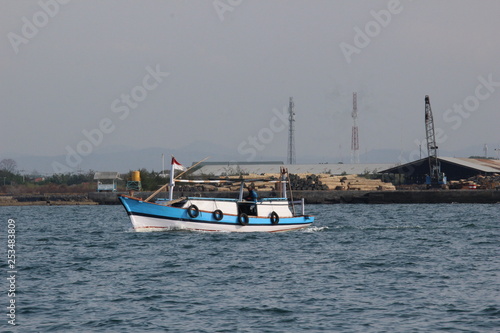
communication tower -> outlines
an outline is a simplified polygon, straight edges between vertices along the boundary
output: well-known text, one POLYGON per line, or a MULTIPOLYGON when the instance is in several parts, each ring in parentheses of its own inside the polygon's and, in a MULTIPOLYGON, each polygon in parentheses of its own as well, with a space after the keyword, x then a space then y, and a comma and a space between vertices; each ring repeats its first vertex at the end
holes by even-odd
POLYGON ((356 164, 360 163, 359 162, 359 140, 358 136, 357 115, 357 94, 355 91, 353 94, 353 109, 352 113, 353 123, 352 131, 351 150, 351 163, 356 164))
POLYGON ((287 162, 290 166, 291 165, 296 163, 295 149, 294 132, 294 128, 295 116, 293 99, 294 98, 290 97, 289 102, 289 128, 288 147, 287 162))

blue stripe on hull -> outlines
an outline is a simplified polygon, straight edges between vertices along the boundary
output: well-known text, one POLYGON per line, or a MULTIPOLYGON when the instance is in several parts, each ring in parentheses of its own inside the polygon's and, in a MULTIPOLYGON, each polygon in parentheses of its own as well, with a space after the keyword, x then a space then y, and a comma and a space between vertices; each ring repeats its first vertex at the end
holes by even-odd
MULTIPOLYGON (((230 217, 224 217, 222 220, 218 221, 213 218, 209 220, 200 218, 175 218, 166 216, 162 216, 150 214, 133 212, 128 212, 128 215, 140 216, 161 219, 170 220, 202 223, 217 224, 224 225, 222 224, 238 225, 237 216, 231 216, 233 221, 229 221, 230 217)), ((296 217, 294 218, 286 218, 286 222, 281 222, 285 219, 280 219, 279 225, 312 224, 312 218, 308 219, 301 217, 296 217), (287 221, 292 220, 294 221, 287 221)), ((275 226, 269 221, 262 223, 263 218, 249 218, 248 225, 253 226, 275 226)), ((200 214, 201 217, 201 211, 200 214)))
MULTIPOLYGON (((187 209, 175 207, 159 205, 142 201, 133 198, 118 196, 121 202, 129 215, 148 217, 168 220, 204 223, 223 225, 240 225, 238 221, 238 216, 232 215, 226 215, 219 221, 215 220, 211 212, 200 211, 198 217, 192 219, 187 213, 187 209)), ((298 225, 311 224, 314 220, 314 216, 300 216, 287 218, 285 217, 280 218, 279 225, 298 225)), ((258 218, 249 216, 248 226, 276 226, 271 223, 270 218, 258 218)))

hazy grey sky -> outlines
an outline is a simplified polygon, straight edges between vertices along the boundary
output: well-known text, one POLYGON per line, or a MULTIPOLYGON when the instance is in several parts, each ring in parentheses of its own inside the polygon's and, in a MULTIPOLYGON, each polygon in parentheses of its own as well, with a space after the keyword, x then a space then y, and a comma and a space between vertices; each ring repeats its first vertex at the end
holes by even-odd
POLYGON ((384 0, 380 1, 292 0, 288 1, 250 0, 161 1, 149 0, 94 1, 90 0, 48 0, 32 1, 2 0, 0 15, 0 105, 1 111, 0 158, 11 154, 64 155, 71 151, 84 155, 125 146, 136 148, 165 147, 166 151, 201 141, 207 141, 225 147, 226 152, 241 160, 259 159, 263 156, 286 156, 287 130, 280 115, 293 95, 296 111, 296 139, 297 162, 304 156, 318 156, 318 160, 335 160, 340 154, 349 155, 351 136, 352 92, 358 91, 358 121, 361 152, 389 148, 409 151, 419 148, 415 141, 424 139, 424 95, 429 94, 442 148, 449 150, 487 143, 494 149, 499 145, 500 103, 500 1, 445 0, 437 1, 384 0))

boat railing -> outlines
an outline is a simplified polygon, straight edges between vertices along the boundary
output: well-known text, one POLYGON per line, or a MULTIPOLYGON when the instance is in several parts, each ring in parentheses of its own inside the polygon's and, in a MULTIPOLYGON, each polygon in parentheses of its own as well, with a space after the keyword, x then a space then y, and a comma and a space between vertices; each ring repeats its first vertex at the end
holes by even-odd
POLYGON ((218 198, 200 197, 187 197, 188 200, 195 200, 212 201, 223 201, 234 202, 238 201, 238 199, 232 198, 218 198))
POLYGON ((289 199, 285 198, 279 198, 275 197, 273 198, 263 198, 257 200, 259 201, 263 201, 261 202, 270 201, 286 201, 289 199))
POLYGON ((304 216, 305 214, 305 201, 303 197, 301 200, 294 201, 290 201, 289 203, 292 207, 292 212, 294 212, 294 216, 304 216), (298 205, 300 208, 300 214, 297 214, 297 210, 294 208, 298 205))
MULTIPOLYGON (((237 202, 253 202, 244 199, 240 200, 239 198, 222 198, 200 197, 187 197, 183 199, 192 200, 212 201, 216 201, 237 202)), ((287 198, 261 198, 257 200, 257 203, 275 202, 279 202, 279 204, 283 204, 286 205, 290 203, 287 198)), ((295 202, 300 204, 300 201, 295 202)), ((168 202, 168 199, 164 199, 167 200, 168 202)))
MULTIPOLYGON (((304 198, 300 199, 302 200, 290 201, 286 198, 262 198, 257 200, 257 203, 278 202, 277 205, 289 205, 294 216, 305 216, 305 202, 304 198)), ((182 197, 173 201, 190 200, 195 201, 200 200, 207 201, 212 201, 239 202, 248 202, 245 200, 241 200, 233 198, 217 198, 195 197, 182 197)), ((164 198, 160 198, 156 200, 156 204, 166 205, 170 205, 172 202, 169 200, 164 198)))

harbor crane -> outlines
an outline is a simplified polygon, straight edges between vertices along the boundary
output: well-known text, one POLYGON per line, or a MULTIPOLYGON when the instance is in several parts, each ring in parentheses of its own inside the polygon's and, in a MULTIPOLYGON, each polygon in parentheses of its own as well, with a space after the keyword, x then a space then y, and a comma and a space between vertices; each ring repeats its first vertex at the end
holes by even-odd
POLYGON ((425 97, 425 117, 426 135, 428 155, 429 173, 426 178, 426 183, 428 188, 437 188, 446 186, 446 176, 441 171, 440 164, 438 158, 438 148, 436 142, 433 117, 429 97, 427 94, 425 97))

